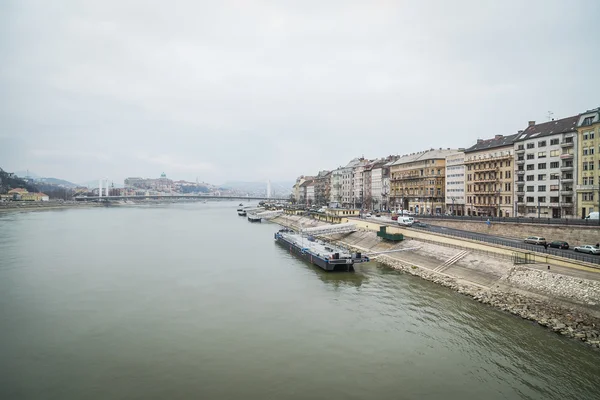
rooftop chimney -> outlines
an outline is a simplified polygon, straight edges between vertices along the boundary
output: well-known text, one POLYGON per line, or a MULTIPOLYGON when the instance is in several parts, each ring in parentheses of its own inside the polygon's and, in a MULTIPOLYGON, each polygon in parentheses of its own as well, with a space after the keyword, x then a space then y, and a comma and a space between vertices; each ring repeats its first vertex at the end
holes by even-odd
POLYGON ((530 127, 535 125, 535 121, 529 121, 528 124, 529 128, 530 127))
POLYGON ((523 130, 519 130, 518 133, 519 134, 523 133, 523 130))
POLYGON ((495 139, 499 139, 503 138, 503 135, 495 135, 495 139))
POLYGON ((479 144, 483 143, 483 139, 477 139, 477 144, 479 144))

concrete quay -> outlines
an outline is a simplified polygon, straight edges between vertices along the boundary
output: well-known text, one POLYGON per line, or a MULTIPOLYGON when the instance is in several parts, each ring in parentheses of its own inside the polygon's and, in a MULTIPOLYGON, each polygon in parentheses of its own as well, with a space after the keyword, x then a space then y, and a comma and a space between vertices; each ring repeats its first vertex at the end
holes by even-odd
MULTIPOLYGON (((428 235, 424 232, 395 228, 406 237, 405 241, 398 243, 386 242, 375 235, 380 226, 371 221, 358 220, 359 231, 348 234, 334 235, 323 239, 329 240, 367 254, 395 250, 418 248, 413 250, 395 252, 373 256, 373 260, 390 267, 448 287, 475 300, 537 323, 562 335, 576 339, 596 349, 600 349, 600 270, 583 266, 577 267, 561 265, 558 260, 521 266, 513 265, 512 251, 479 243, 471 243, 438 235, 428 235)), ((311 218, 284 214, 272 221, 296 229, 327 224, 311 218)))

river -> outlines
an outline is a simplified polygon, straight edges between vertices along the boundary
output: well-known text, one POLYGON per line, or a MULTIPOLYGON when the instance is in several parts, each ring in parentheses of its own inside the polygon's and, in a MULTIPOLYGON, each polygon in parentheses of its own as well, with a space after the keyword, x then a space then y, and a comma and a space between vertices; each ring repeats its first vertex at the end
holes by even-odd
POLYGON ((296 259, 272 240, 277 226, 271 223, 253 224, 236 214, 237 202, 213 202, 156 206, 130 206, 34 212, 11 212, 0 214, 0 399, 329 399, 600 399, 600 354, 521 319, 480 304, 450 290, 412 276, 404 275, 375 263, 359 265, 354 273, 327 274, 296 259))

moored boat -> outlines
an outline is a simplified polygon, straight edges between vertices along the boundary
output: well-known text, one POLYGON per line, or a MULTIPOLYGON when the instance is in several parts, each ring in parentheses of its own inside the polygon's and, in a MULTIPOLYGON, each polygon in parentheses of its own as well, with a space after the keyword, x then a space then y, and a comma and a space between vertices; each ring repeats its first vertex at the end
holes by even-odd
POLYGON ((238 210, 238 215, 241 216, 246 216, 247 214, 245 210, 238 210))
POLYGON ((249 214, 248 217, 248 221, 251 222, 258 222, 260 223, 262 218, 255 214, 249 214))
POLYGON ((355 253, 351 253, 346 250, 316 239, 310 236, 306 237, 289 229, 282 229, 274 234, 274 238, 277 242, 298 257, 307 261, 327 271, 353 271, 355 263, 369 262, 369 257, 363 255, 359 252, 355 253))

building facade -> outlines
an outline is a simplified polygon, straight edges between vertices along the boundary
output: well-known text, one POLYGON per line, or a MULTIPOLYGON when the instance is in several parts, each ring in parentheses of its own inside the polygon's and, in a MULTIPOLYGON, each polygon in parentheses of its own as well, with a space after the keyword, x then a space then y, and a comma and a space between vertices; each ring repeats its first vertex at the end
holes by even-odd
POLYGON ((355 158, 348 163, 345 167, 341 169, 342 182, 341 183, 341 188, 342 206, 347 208, 354 207, 354 169, 360 162, 358 158, 355 158))
POLYGON ((577 164, 579 172, 576 187, 577 209, 577 216, 584 218, 592 212, 596 212, 600 211, 600 138, 600 108, 585 112, 580 115, 577 122, 578 140, 577 152, 578 160, 577 164))
POLYGON ((331 172, 330 179, 330 193, 329 202, 342 203, 342 168, 335 169, 331 172))
POLYGON ((352 196, 353 196, 352 204, 353 208, 362 208, 365 200, 365 191, 364 184, 365 186, 364 178, 365 176, 364 171, 369 162, 369 161, 361 157, 353 168, 352 196))
POLYGON ((466 200, 465 207, 467 215, 476 216, 492 216, 509 217, 515 215, 513 200, 514 176, 514 147, 513 143, 518 134, 508 136, 498 135, 491 139, 478 139, 476 144, 465 150, 465 192, 466 200))
POLYGON ((314 203, 320 205, 325 205, 329 202, 330 192, 330 188, 331 172, 325 170, 318 173, 314 180, 314 203))
POLYGON ((574 182, 577 182, 577 129, 578 115, 558 120, 537 124, 531 120, 528 127, 518 135, 514 143, 516 183, 515 191, 517 206, 517 216, 549 218, 574 218, 576 198, 574 194, 574 182))
POLYGON ((464 164, 465 154, 462 150, 446 156, 445 181, 445 189, 446 211, 453 215, 465 215, 465 166, 464 164))
POLYGON ((390 197, 394 210, 408 210, 417 214, 428 214, 443 213, 445 206, 445 164, 447 156, 458 151, 449 149, 433 149, 403 156, 390 165, 390 197))

